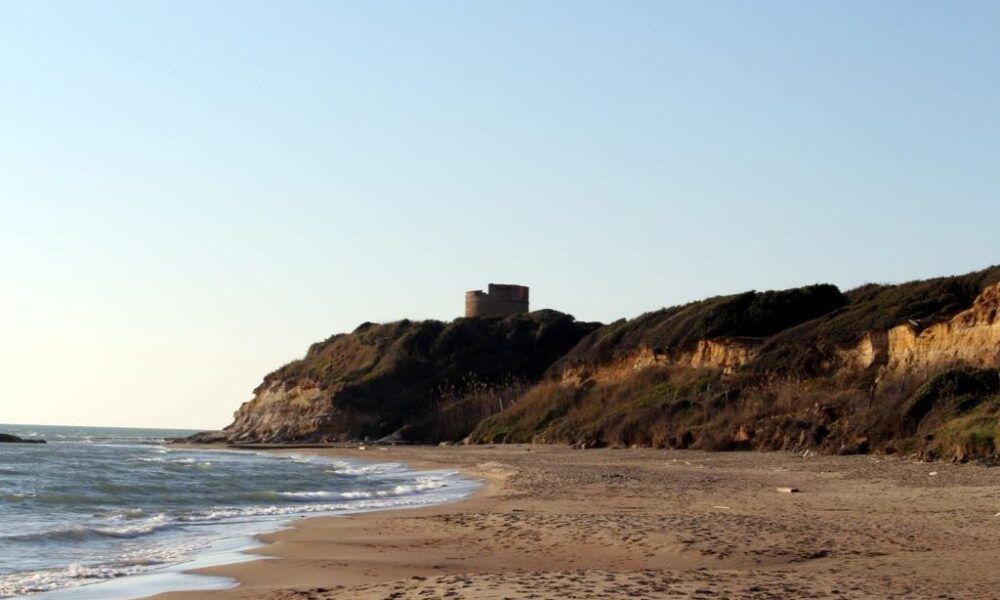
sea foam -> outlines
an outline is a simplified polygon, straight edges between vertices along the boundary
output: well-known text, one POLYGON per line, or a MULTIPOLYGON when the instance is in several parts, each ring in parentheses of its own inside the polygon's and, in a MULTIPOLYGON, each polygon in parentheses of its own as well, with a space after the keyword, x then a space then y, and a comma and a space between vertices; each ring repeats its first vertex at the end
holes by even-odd
MULTIPOLYGON (((460 499, 478 485, 451 471, 413 471, 396 462, 369 463, 297 453, 284 455, 259 451, 190 449, 164 446, 161 440, 186 433, 130 430, 116 437, 116 430, 80 428, 32 428, 51 443, 43 446, 4 445, 0 454, 0 598, 44 592, 41 598, 127 598, 133 592, 120 579, 160 582, 156 575, 186 568, 211 548, 241 540, 236 546, 245 548, 254 533, 273 530, 300 516, 414 507, 460 499), (70 592, 80 586, 93 587, 95 594, 70 592)), ((145 596, 160 589, 156 583, 133 595, 145 596)), ((171 575, 170 586, 196 586, 195 579, 184 585, 171 575)), ((16 426, 3 426, 4 431, 20 434, 16 426)), ((230 552, 224 560, 235 560, 230 552)))

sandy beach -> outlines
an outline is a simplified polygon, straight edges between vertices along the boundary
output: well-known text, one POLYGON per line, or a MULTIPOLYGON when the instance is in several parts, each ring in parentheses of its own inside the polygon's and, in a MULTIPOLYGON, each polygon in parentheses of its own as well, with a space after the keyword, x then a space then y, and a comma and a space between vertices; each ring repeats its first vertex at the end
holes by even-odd
POLYGON ((267 544, 255 552, 277 559, 247 562, 203 571, 236 578, 241 585, 230 590, 160 594, 155 600, 304 599, 595 598, 1000 598, 1000 470, 971 465, 920 463, 897 457, 839 456, 639 450, 581 450, 541 446, 492 446, 488 447, 401 447, 385 449, 311 449, 307 452, 380 461, 403 461, 419 467, 457 468, 484 481, 483 490, 467 500, 447 506, 300 520, 290 529, 262 537, 267 544), (786 486, 800 491, 793 493, 777 491, 786 486))

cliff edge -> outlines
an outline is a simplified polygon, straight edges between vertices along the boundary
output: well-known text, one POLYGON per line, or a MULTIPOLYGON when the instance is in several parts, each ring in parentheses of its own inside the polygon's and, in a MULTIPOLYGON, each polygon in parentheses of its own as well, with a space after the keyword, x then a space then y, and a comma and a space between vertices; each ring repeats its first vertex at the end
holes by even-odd
POLYGON ((374 439, 437 441, 564 443, 580 446, 645 446, 717 450, 740 449, 838 452, 901 452, 951 460, 1000 459, 1000 266, 963 275, 890 285, 867 285, 845 292, 827 283, 787 290, 734 294, 667 308, 606 325, 580 322, 555 310, 500 317, 362 325, 350 334, 339 334, 312 346, 305 356, 269 374, 225 430, 196 437, 195 441, 242 443, 298 443, 374 439))

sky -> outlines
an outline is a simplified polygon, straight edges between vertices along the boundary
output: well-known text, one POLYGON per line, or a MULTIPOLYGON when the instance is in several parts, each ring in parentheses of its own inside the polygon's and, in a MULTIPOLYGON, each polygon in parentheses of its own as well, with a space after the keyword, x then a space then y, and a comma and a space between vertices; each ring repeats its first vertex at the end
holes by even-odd
POLYGON ((576 1, 336 2, 0 0, 0 423, 222 428, 267 372, 304 354, 309 344, 367 321, 459 317, 465 291, 496 282, 531 285, 532 305, 605 322, 712 295, 828 282, 848 287, 966 272, 1000 262, 1000 2, 596 2, 576 1))

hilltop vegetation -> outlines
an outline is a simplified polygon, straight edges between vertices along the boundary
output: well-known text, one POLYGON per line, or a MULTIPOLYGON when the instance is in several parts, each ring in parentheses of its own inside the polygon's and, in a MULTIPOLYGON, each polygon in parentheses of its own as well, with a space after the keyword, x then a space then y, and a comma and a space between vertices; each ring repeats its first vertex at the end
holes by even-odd
POLYGON ((338 334, 310 347, 305 357, 288 364, 266 376, 251 401, 242 406, 234 423, 226 429, 229 441, 250 442, 326 441, 381 437, 425 421, 439 407, 442 390, 449 389, 460 395, 466 387, 510 380, 536 381, 549 366, 599 325, 574 321, 574 317, 551 310, 505 318, 458 319, 452 322, 406 320, 387 324, 364 323, 350 334, 338 334))
MULTIPOLYGON (((997 306, 985 307, 980 321, 962 325, 986 328, 994 341, 983 345, 976 368, 946 359, 917 368, 892 370, 885 361, 857 368, 840 360, 865 334, 909 326, 916 335, 934 323, 941 323, 969 309, 983 290, 1000 282, 1000 268, 995 267, 974 273, 896 285, 867 285, 841 295, 832 285, 719 298, 655 312, 606 326, 590 334, 549 370, 545 381, 527 390, 512 409, 485 419, 470 436, 473 442, 526 442, 567 443, 582 446, 646 446, 724 450, 742 448, 796 450, 813 449, 830 452, 916 452, 932 458, 993 457, 1000 448, 1000 372, 1000 331, 996 319, 997 306), (748 360, 730 373, 718 368, 691 368, 677 362, 665 348, 692 351, 696 341, 713 338, 718 344, 749 335, 757 336, 748 360), (612 368, 617 358, 630 359, 643 346, 665 356, 661 362, 630 369, 612 368), (583 381, 565 379, 579 365, 588 365, 583 381), (611 375, 601 377, 602 364, 611 375)), ((947 347, 932 352, 947 356, 947 347)), ((944 335, 937 343, 949 344, 944 335)))
POLYGON ((644 347, 660 350, 685 346, 702 339, 745 337, 763 338, 836 310, 848 304, 848 299, 833 285, 824 284, 786 290, 761 292, 752 291, 734 295, 717 297, 651 312, 631 320, 620 320, 597 330, 585 338, 557 364, 556 369, 575 363, 602 361, 644 347))

